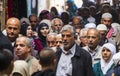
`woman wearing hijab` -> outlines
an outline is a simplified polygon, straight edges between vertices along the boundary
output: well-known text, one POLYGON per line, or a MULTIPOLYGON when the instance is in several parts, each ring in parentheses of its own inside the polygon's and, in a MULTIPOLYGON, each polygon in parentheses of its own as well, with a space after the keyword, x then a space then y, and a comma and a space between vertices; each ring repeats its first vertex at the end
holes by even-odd
POLYGON ((44 20, 42 19, 46 19, 51 20, 51 16, 49 11, 47 10, 42 10, 39 15, 39 21, 44 20))
POLYGON ((111 71, 108 72, 106 76, 120 76, 120 52, 116 53, 113 57, 113 61, 115 66, 114 67, 111 71))
POLYGON ((49 32, 49 28, 48 24, 44 23, 40 23, 38 26, 38 36, 39 38, 38 39, 34 39, 35 47, 34 49, 38 50, 39 53, 43 48, 47 46, 46 40, 46 36, 47 36, 49 32))
POLYGON ((32 27, 28 24, 25 23, 21 25, 20 31, 20 35, 30 37, 28 38, 32 38, 32 27))
POLYGON ((12 72, 11 76, 30 76, 29 73, 29 69, 28 65, 25 61, 21 60, 18 60, 14 62, 14 68, 12 72))
POLYGON ((113 67, 114 65, 113 60, 112 56, 113 58, 113 56, 116 52, 116 48, 113 44, 109 43, 107 43, 102 46, 101 55, 102 55, 101 58, 100 62, 99 62, 95 64, 93 69, 94 73, 94 76, 105 76, 109 70, 110 71, 113 67))

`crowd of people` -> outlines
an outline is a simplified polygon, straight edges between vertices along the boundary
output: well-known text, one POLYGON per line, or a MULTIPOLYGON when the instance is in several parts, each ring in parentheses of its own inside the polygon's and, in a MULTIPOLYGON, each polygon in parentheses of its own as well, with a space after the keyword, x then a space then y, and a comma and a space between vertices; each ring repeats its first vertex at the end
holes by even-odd
POLYGON ((23 18, 19 19, 15 17, 13 17, 9 18, 6 22, 5 29, 2 31, 0 31, 0 76, 120 76, 120 38, 119 40, 120 34, 120 22, 119 11, 120 9, 113 7, 108 3, 104 3, 100 5, 98 10, 98 6, 92 5, 89 7, 82 7, 78 9, 77 9, 74 17, 70 18, 69 12, 63 12, 60 16, 57 12, 57 10, 48 12, 50 11, 45 10, 41 11, 39 17, 36 16, 38 15, 32 14, 28 17, 30 18, 23 18))

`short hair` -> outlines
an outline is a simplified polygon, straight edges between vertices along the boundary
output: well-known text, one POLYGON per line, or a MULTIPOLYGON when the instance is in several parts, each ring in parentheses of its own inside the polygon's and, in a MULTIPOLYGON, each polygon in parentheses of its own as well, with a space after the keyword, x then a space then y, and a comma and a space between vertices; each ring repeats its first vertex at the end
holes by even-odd
POLYGON ((79 34, 81 38, 83 32, 86 31, 88 31, 88 28, 84 28, 82 29, 81 29, 79 34))
POLYGON ((39 55, 40 63, 42 66, 50 66, 54 61, 55 58, 56 60, 56 54, 53 49, 51 49, 47 47, 48 48, 43 48, 40 53, 39 55))
POLYGON ((49 33, 46 38, 51 37, 56 37, 57 34, 55 33, 49 33))
POLYGON ((75 28, 72 26, 68 24, 69 25, 64 25, 61 30, 61 33, 63 31, 67 31, 71 30, 74 35, 75 35, 75 28))
POLYGON ((38 18, 36 14, 32 14, 29 16, 29 21, 31 21, 31 19, 30 19, 32 16, 36 17, 37 21, 38 19, 38 18))
POLYGON ((52 26, 56 25, 54 23, 55 20, 59 20, 62 26, 63 26, 63 24, 62 20, 58 18, 54 18, 54 20, 53 18, 51 22, 52 26))
POLYGON ((13 59, 13 55, 10 50, 1 48, 0 51, 0 72, 4 71, 5 70, 10 66, 11 62, 13 59))
POLYGON ((18 40, 22 38, 24 38, 26 41, 26 46, 31 48, 32 47, 32 43, 31 39, 25 36, 21 36, 23 37, 19 37, 15 40, 18 40))
POLYGON ((89 28, 87 32, 87 34, 89 30, 94 30, 99 34, 97 35, 99 39, 100 37, 100 32, 95 28, 89 28))

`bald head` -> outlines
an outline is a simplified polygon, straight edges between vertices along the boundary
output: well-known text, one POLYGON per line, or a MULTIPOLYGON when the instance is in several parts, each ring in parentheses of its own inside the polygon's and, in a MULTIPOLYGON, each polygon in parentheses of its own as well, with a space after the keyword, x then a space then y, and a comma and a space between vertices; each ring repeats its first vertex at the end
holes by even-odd
POLYGON ((18 35, 20 31, 20 22, 18 18, 13 17, 11 18, 10 18, 7 20, 6 27, 7 36, 11 42, 14 42, 18 36, 18 35))
POLYGON ((19 27, 20 27, 20 22, 18 18, 12 17, 13 18, 9 18, 7 21, 7 25, 6 23, 7 26, 11 24, 13 24, 19 27))

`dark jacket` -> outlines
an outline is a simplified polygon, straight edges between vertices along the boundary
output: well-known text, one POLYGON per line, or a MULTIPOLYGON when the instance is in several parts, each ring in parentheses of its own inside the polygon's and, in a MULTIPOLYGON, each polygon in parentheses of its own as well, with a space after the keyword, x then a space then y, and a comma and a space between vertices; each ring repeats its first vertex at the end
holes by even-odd
POLYGON ((113 68, 113 69, 106 74, 106 76, 120 76, 120 65, 113 68))
POLYGON ((0 48, 9 49, 13 54, 13 49, 12 45, 10 41, 7 37, 3 35, 1 31, 0 32, 0 48))
POLYGON ((44 71, 39 71, 32 74, 31 76, 55 76, 55 72, 53 70, 49 69, 44 71))
MULTIPOLYGON (((92 62, 91 55, 86 51, 80 47, 76 44, 76 46, 75 55, 71 58, 72 62, 72 76, 93 76, 92 62)), ((60 57, 62 53, 62 50, 58 50, 57 53, 57 64, 58 64, 60 57)))

